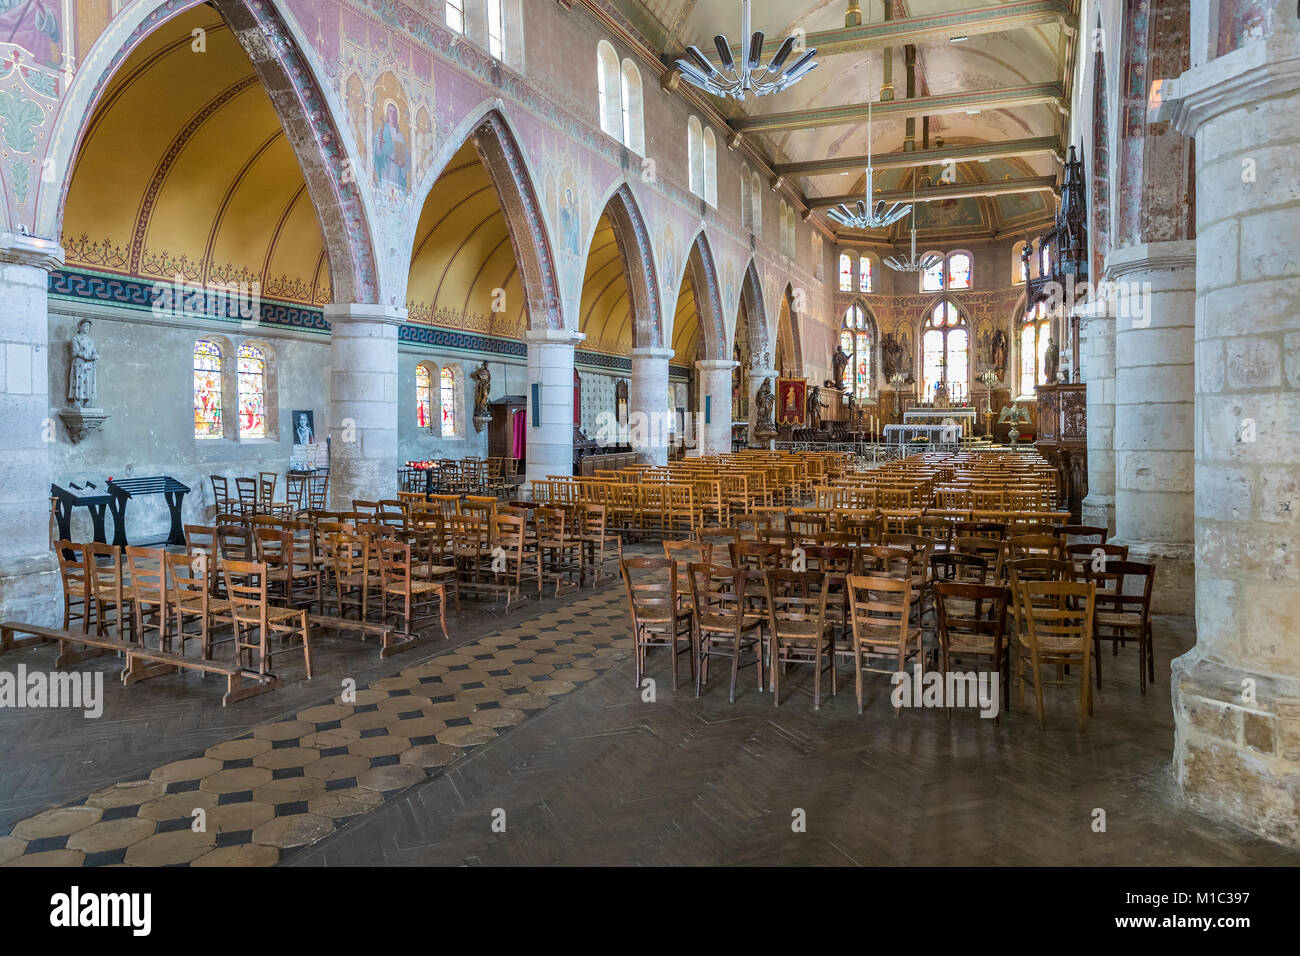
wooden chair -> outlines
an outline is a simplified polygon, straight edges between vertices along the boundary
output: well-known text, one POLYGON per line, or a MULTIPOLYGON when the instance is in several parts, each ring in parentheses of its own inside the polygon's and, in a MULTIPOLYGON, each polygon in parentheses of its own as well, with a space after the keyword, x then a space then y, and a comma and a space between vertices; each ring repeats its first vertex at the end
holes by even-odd
POLYGON ((60 571, 64 609, 62 629, 68 631, 74 619, 82 621, 82 633, 88 633, 90 622, 93 616, 94 599, 88 578, 85 547, 66 540, 61 540, 55 545, 60 571))
MULTIPOLYGON (((1110 563, 1127 561, 1129 554, 1128 546, 1122 545, 1099 543, 1089 544, 1085 543, 1065 544, 1066 557, 1076 569, 1075 578, 1083 581, 1086 570, 1090 569, 1095 572, 1104 572, 1110 563)), ((1068 541, 1064 536, 1059 540, 1068 541)))
POLYGON ((646 656, 650 647, 670 647, 673 690, 679 687, 679 655, 684 652, 689 656, 691 677, 696 676, 692 611, 682 606, 678 589, 677 563, 673 559, 644 557, 620 560, 620 570, 628 597, 634 640, 634 685, 640 690, 646 669, 646 656), (684 635, 686 639, 685 648, 678 643, 684 635))
POLYGON ((1153 564, 1116 560, 1105 563, 1104 570, 1097 570, 1094 564, 1085 564, 1083 571, 1085 580, 1095 584, 1094 645, 1096 653, 1096 682, 1099 690, 1102 685, 1100 643, 1104 640, 1111 640, 1113 656, 1117 655, 1119 645, 1131 638, 1137 642, 1139 653, 1139 684, 1141 693, 1145 694, 1147 682, 1155 680, 1151 611, 1151 602, 1156 570, 1153 564), (1137 593, 1126 590, 1126 584, 1129 577, 1141 580, 1141 590, 1137 593))
POLYGON ((1070 540, 1078 538, 1097 538, 1097 544, 1106 544, 1109 532, 1107 528, 1098 526, 1076 525, 1059 525, 1052 530, 1055 535, 1066 540, 1067 544, 1087 543, 1070 540))
POLYGON ((747 613, 745 598, 746 578, 743 569, 728 566, 696 564, 689 568, 696 640, 694 649, 699 661, 696 671, 696 697, 700 696, 707 677, 709 658, 717 656, 731 658, 730 702, 734 704, 740 666, 757 665, 760 693, 764 688, 764 655, 760 628, 763 622, 747 613), (742 665, 740 661, 742 653, 752 650, 756 658, 742 665))
POLYGON ((1025 683, 1032 673, 1039 727, 1045 729, 1045 713, 1042 686, 1046 682, 1064 687, 1068 682, 1063 674, 1076 666, 1080 685, 1079 726, 1084 727, 1092 709, 1090 665, 1094 640, 1094 618, 1096 587, 1095 582, 1029 581, 1018 584, 1018 599, 1027 627, 1018 636, 1018 648, 1021 707, 1025 701, 1025 683), (1044 664, 1057 666, 1057 680, 1049 681, 1043 677, 1041 668, 1044 664))
POLYGON ((573 534, 568 515, 564 510, 555 508, 542 508, 533 511, 537 532, 537 547, 539 558, 539 596, 544 578, 548 573, 556 579, 555 597, 560 596, 566 584, 565 577, 575 574, 582 578, 581 546, 573 534))
POLYGON ((509 514, 502 508, 493 520, 491 541, 501 550, 499 555, 494 556, 492 568, 494 583, 504 590, 507 613, 516 600, 522 600, 523 575, 530 570, 537 578, 540 595, 542 584, 538 551, 528 548, 528 521, 524 514, 509 514))
POLYGON ((369 537, 348 531, 329 532, 325 536, 325 548, 337 613, 339 619, 346 619, 349 610, 356 609, 360 621, 367 621, 370 594, 383 586, 378 568, 372 568, 370 563, 371 547, 369 537))
POLYGON ((580 552, 580 585, 585 584, 588 568, 593 569, 593 584, 598 587, 605 572, 606 546, 613 545, 615 558, 621 563, 623 556, 622 540, 620 536, 609 531, 607 525, 608 512, 606 505, 589 503, 580 506, 575 517, 574 535, 580 552))
POLYGON ((213 489, 215 514, 230 513, 242 513, 242 508, 239 502, 230 498, 227 477, 211 474, 210 479, 213 489))
POLYGON ((97 542, 83 544, 86 572, 95 606, 94 613, 98 636, 105 636, 110 622, 117 626, 117 639, 126 639, 126 630, 130 631, 129 641, 139 643, 139 638, 135 628, 134 604, 135 598, 129 579, 124 573, 122 552, 114 545, 97 542), (114 616, 111 622, 109 617, 110 613, 114 616))
POLYGON ((775 707, 780 703, 779 681, 783 666, 790 664, 814 664, 814 709, 819 711, 822 673, 828 668, 834 669, 833 624, 827 619, 827 601, 829 590, 829 576, 813 571, 768 570, 765 575, 770 641, 770 679, 775 707))
POLYGON ((329 480, 328 476, 322 475, 308 476, 306 485, 307 495, 307 506, 309 510, 314 511, 324 510, 327 506, 329 480))
MULTIPOLYGON (((1004 708, 1009 708, 1011 679, 1009 646, 1007 636, 1007 589, 1001 586, 940 579, 935 582, 938 639, 941 673, 946 675, 950 672, 954 658, 977 657, 991 657, 994 672, 999 674, 1004 708)), ((951 720, 951 699, 947 711, 951 720)), ((994 721, 1000 723, 1000 711, 994 721)))
POLYGON ((169 651, 170 645, 167 574, 163 550, 129 546, 125 549, 126 565, 130 576, 131 588, 133 596, 134 628, 136 639, 143 645, 145 641, 148 618, 152 615, 158 635, 158 650, 169 651))
POLYGON ((1029 534, 1009 537, 1006 542, 1007 560, 1012 561, 1028 558, 1046 558, 1060 560, 1066 557, 1062 539, 1051 535, 1041 535, 1029 534))
POLYGON ((1006 539, 1008 528, 1007 524, 1003 522, 987 521, 964 521, 958 523, 954 531, 954 537, 975 537, 992 539, 1000 542, 1006 539))
POLYGON ((858 550, 858 557, 860 573, 866 576, 885 576, 911 580, 914 557, 910 549, 881 546, 866 546, 858 550))
POLYGON ((412 573, 411 550, 408 543, 386 539, 372 540, 372 547, 378 557, 382 586, 381 616, 386 620, 390 615, 402 621, 404 635, 413 637, 415 616, 418 611, 429 610, 436 600, 444 640, 449 638, 446 622, 447 589, 442 581, 417 579, 412 573))
POLYGON ((320 571, 314 566, 310 553, 301 553, 291 531, 259 528, 254 531, 256 562, 264 565, 268 568, 266 585, 278 587, 286 606, 322 606, 320 571))
POLYGON ((242 516, 253 516, 258 514, 258 480, 250 477, 236 477, 236 485, 238 500, 238 514, 242 516))
POLYGON ((279 636, 282 647, 294 639, 300 639, 307 679, 312 677, 309 622, 307 610, 270 606, 268 592, 268 566, 258 562, 227 561, 222 568, 234 632, 236 662, 246 669, 253 669, 249 660, 253 651, 257 653, 257 674, 267 675, 273 665, 272 637, 279 636), (256 641, 250 636, 255 629, 258 635, 256 641))
POLYGON ((864 689, 863 672, 893 674, 904 672, 909 659, 915 658, 917 663, 913 679, 920 681, 923 675, 922 637, 920 628, 911 626, 913 588, 910 579, 859 575, 850 575, 847 581, 853 636, 852 649, 835 648, 838 656, 848 649, 854 660, 856 694, 859 714, 863 713, 864 689), (871 666, 879 660, 885 666, 871 666))
POLYGON ((180 554, 167 552, 164 558, 170 583, 171 609, 175 616, 176 631, 180 646, 180 653, 184 655, 187 641, 193 636, 187 630, 187 625, 197 619, 200 629, 198 635, 202 660, 211 660, 214 646, 214 625, 220 621, 231 621, 229 601, 213 597, 212 577, 215 572, 212 563, 204 553, 180 554))
MULTIPOLYGON (((713 564, 714 545, 710 542, 682 541, 667 540, 662 543, 665 558, 673 562, 677 571, 678 580, 688 580, 690 564, 713 564)), ((678 588, 678 598, 682 607, 689 613, 692 608, 689 587, 684 591, 678 588)))

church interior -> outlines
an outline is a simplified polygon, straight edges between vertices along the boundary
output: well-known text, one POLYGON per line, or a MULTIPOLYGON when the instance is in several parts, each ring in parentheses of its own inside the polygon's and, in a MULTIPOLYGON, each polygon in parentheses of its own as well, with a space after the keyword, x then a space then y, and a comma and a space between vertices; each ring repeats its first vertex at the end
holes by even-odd
POLYGON ((1300 175, 1300 8, 1282 0, 0 0, 0 867, 963 865, 1285 866, 1300 863, 1300 175))

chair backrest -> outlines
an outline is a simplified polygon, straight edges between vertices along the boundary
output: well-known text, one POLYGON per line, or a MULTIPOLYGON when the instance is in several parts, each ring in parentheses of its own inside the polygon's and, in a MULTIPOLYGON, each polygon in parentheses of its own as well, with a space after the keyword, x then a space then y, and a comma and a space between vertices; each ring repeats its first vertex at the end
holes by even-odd
POLYGON ((672 622, 677 612, 678 577, 677 562, 668 558, 646 557, 624 559, 620 564, 620 572, 624 582, 634 626, 639 628, 642 624, 672 622))
POLYGON ((911 581, 899 578, 864 575, 850 575, 847 580, 852 622, 856 641, 874 644, 892 640, 901 642, 906 637, 912 597, 911 581), (864 640, 869 635, 871 640, 864 640))
POLYGON ((779 544, 762 542, 740 541, 728 545, 732 564, 735 568, 756 571, 780 568, 782 550, 779 544))
POLYGON ((803 545, 807 572, 841 577, 858 572, 858 552, 856 548, 819 545, 803 545))
POLYGON ((939 580, 935 584, 935 603, 938 626, 938 634, 941 645, 981 648, 987 646, 990 654, 1006 632, 1008 601, 1007 589, 999 585, 966 583, 958 581, 939 580))
POLYGON ((283 530, 267 528, 255 528, 254 533, 256 562, 275 568, 290 568, 294 561, 295 543, 292 533, 283 530))
POLYGON ((369 576, 370 539, 366 536, 348 531, 335 531, 324 534, 325 556, 337 580, 362 574, 362 581, 369 576))
POLYGON ((197 609, 206 614, 208 608, 212 570, 206 553, 188 554, 164 552, 164 559, 166 570, 170 583, 171 600, 174 605, 188 609, 197 609))
POLYGON ((950 552, 931 556, 930 563, 935 581, 943 581, 982 585, 986 583, 989 570, 989 562, 985 557, 961 552, 950 552))
POLYGON ((91 593, 87 577, 86 550, 84 545, 76 544, 66 540, 59 540, 56 545, 56 549, 65 595, 79 589, 88 597, 91 593))
POLYGON ((236 484, 239 501, 241 505, 252 506, 256 506, 258 502, 258 484, 257 480, 251 477, 236 477, 236 484))
POLYGON ((1144 621, 1149 618, 1156 569, 1153 564, 1123 560, 1116 560, 1105 563, 1104 570, 1096 570, 1095 565, 1088 563, 1083 566, 1084 580, 1095 584, 1097 605, 1115 613, 1139 613, 1144 621), (1135 591, 1128 586, 1128 580, 1133 578, 1140 580, 1139 589, 1135 591))
MULTIPOLYGON (((1102 543, 1078 543, 1066 545, 1067 559, 1082 571, 1090 568, 1094 571, 1105 571, 1112 562, 1128 561, 1128 546, 1102 543)), ((1060 540, 1065 541, 1064 535, 1060 540)))
POLYGON ((377 516, 379 509, 379 502, 366 500, 353 499, 352 506, 354 512, 369 516, 373 519, 377 516))
POLYGON ((1096 585, 1092 582, 1024 580, 1019 586, 1019 601, 1028 639, 1041 645, 1050 640, 1053 647, 1064 647, 1067 653, 1081 654, 1084 658, 1084 680, 1087 680, 1087 660, 1093 635, 1093 620, 1095 608, 1096 585))
POLYGON ((230 502, 228 484, 227 479, 223 476, 215 475, 211 475, 210 480, 212 484, 214 496, 214 501, 216 509, 220 511, 228 507, 230 502))
POLYGON ((814 625, 814 636, 821 637, 826 618, 826 602, 829 589, 824 575, 818 572, 779 569, 766 571, 764 576, 766 591, 769 623, 772 633, 778 635, 790 630, 789 625, 814 625))
POLYGON ((663 545, 665 557, 672 562, 683 574, 687 573, 690 564, 712 564, 714 545, 710 542, 680 541, 664 540, 663 545))
POLYGON ((411 582, 411 549, 409 544, 391 539, 372 539, 372 550, 377 558, 383 586, 386 590, 394 587, 403 590, 409 589, 411 582))
POLYGON ((508 559, 517 563, 524 553, 526 538, 527 518, 517 514, 506 513, 502 511, 492 519, 492 540, 495 545, 501 547, 508 559))
POLYGON ((566 537, 568 526, 568 515, 563 509, 555 508, 539 508, 534 511, 534 519, 539 540, 558 541, 566 537))
POLYGON ((971 537, 986 538, 1001 541, 1007 537, 1007 524, 1003 522, 983 521, 964 521, 958 523, 954 533, 958 537, 971 537))
POLYGON ((125 553, 127 566, 129 570, 132 590, 136 597, 146 603, 165 605, 167 592, 166 569, 163 550, 128 546, 125 553))
POLYGON ((1107 528, 1098 526, 1078 525, 1059 525, 1054 528, 1054 535, 1063 538, 1070 544, 1082 543, 1071 539, 1086 538, 1098 538, 1097 543, 1106 544, 1109 532, 1107 528))
POLYGON ((120 603, 128 587, 124 579, 122 553, 116 546, 100 542, 91 542, 83 544, 87 577, 90 583, 92 592, 98 599, 120 603))
POLYGON ((1025 534, 1007 538, 1007 559, 1013 561, 1028 558, 1044 558, 1063 559, 1065 555, 1062 539, 1051 535, 1025 534))
POLYGON ((257 562, 232 560, 224 562, 222 571, 232 615, 239 624, 266 626, 268 607, 267 565, 257 562))
POLYGON ((272 504, 278 480, 278 474, 274 472, 258 472, 257 496, 259 507, 265 508, 272 504))
POLYGON ((911 550, 886 546, 867 546, 859 549, 859 565, 863 576, 886 576, 910 580, 915 559, 911 550))
POLYGON ((605 504, 587 503, 582 505, 577 515, 577 533, 582 536, 589 537, 602 537, 606 534, 608 513, 608 508, 605 504))
POLYGON ((860 535, 847 531, 822 532, 813 539, 816 545, 827 547, 844 547, 857 548, 863 546, 864 542, 860 535))
POLYGON ((708 564, 692 564, 688 568, 693 609, 700 626, 711 629, 739 627, 743 624, 744 616, 745 573, 743 569, 726 565, 708 564))
POLYGON ((324 475, 313 475, 308 478, 307 487, 308 507, 312 510, 323 510, 326 506, 328 494, 329 477, 324 475))

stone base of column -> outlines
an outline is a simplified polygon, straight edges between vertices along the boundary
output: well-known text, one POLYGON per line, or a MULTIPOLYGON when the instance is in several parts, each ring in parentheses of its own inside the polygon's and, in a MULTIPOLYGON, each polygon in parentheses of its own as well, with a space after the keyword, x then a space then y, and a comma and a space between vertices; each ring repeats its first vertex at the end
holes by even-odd
POLYGON ((1178 786, 1191 808, 1217 819, 1225 819, 1272 840, 1300 848, 1300 684, 1300 680, 1256 673, 1202 659, 1196 649, 1173 661, 1172 686, 1175 722, 1174 767, 1178 786))
POLYGON ((57 557, 52 553, 26 558, 11 558, 0 561, 0 606, 3 610, 4 619, 30 624, 46 626, 62 626, 61 586, 57 557))
POLYGON ((1107 495, 1089 494, 1083 499, 1081 509, 1081 523, 1093 527, 1107 527, 1108 533, 1113 534, 1115 526, 1115 500, 1113 495, 1107 495))
POLYGON ((1195 615, 1195 553, 1192 544, 1133 541, 1114 537, 1110 543, 1129 546, 1129 561, 1153 564, 1156 568, 1155 585, 1152 598, 1152 613, 1184 616, 1191 617, 1195 615))

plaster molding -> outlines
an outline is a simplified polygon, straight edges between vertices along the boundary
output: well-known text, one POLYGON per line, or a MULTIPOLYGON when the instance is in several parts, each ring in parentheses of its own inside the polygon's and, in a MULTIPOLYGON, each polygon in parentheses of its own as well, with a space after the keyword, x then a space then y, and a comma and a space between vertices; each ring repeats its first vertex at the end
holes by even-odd
POLYGON ((1165 94, 1165 102, 1159 116, 1167 118, 1178 132, 1191 137, 1205 123, 1230 110, 1245 107, 1262 100, 1300 90, 1300 33, 1279 33, 1259 41, 1249 43, 1239 49, 1183 73, 1165 94))

